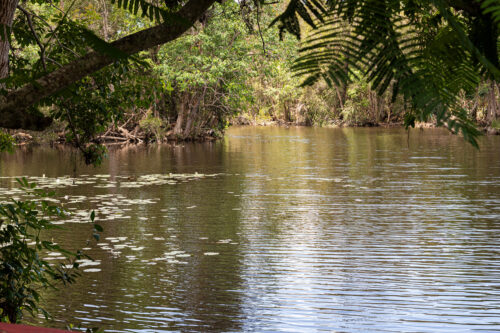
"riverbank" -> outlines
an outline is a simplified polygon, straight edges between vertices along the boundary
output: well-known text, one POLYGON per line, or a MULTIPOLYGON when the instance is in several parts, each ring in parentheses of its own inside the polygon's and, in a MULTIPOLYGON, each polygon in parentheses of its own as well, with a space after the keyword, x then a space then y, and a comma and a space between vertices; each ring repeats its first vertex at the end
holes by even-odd
MULTIPOLYGON (((353 124, 339 119, 331 121, 321 126, 308 125, 302 122, 288 122, 280 119, 276 120, 254 119, 243 116, 233 117, 230 123, 234 126, 270 126, 291 127, 295 126, 316 127, 334 128, 357 127, 378 127, 385 128, 404 127, 404 123, 400 121, 390 122, 380 122, 376 123, 370 122, 359 125, 353 124)), ((500 135, 500 128, 490 126, 483 124, 477 124, 478 129, 485 134, 492 135, 500 135)), ((436 124, 432 122, 417 122, 414 128, 437 128, 436 124)))
MULTIPOLYGON (((176 142, 204 142, 217 140, 223 136, 223 133, 213 129, 199 129, 189 135, 174 132, 174 124, 165 125, 161 125, 138 123, 123 123, 123 124, 111 126, 107 130, 90 141, 92 143, 108 145, 142 144, 176 142)), ((34 145, 49 145, 72 144, 68 139, 69 131, 64 124, 55 122, 45 130, 41 131, 0 129, 13 137, 17 146, 34 145)))
MULTIPOLYGON (((209 129, 200 130, 195 134, 186 137, 175 133, 172 129, 168 130, 164 128, 159 127, 155 129, 149 128, 144 128, 137 124, 130 126, 124 125, 110 127, 106 132, 95 138, 92 142, 107 145, 143 144, 158 143, 201 142, 214 141, 222 137, 224 133, 209 129)), ((67 139, 67 131, 64 125, 57 123, 53 123, 50 127, 43 131, 15 130, 3 130, 10 134, 15 139, 16 145, 20 146, 29 145, 43 145, 72 144, 67 139)), ((292 122, 287 122, 282 120, 251 119, 247 117, 239 116, 233 118, 230 122, 230 126, 281 127, 315 127, 334 128, 357 127, 372 127, 391 128, 404 126, 402 122, 390 122, 370 123, 359 126, 350 124, 339 120, 330 122, 322 126, 312 126, 304 123, 292 122)), ((500 135, 500 128, 495 128, 490 126, 478 125, 478 127, 485 135, 500 135)), ((417 123, 415 128, 433 128, 438 127, 433 123, 417 123)))

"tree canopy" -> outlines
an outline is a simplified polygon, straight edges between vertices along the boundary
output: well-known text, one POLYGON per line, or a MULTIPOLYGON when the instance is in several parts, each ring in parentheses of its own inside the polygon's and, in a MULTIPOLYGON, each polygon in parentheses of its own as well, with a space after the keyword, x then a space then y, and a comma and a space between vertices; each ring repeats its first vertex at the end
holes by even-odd
MULTIPOLYGON (((434 117, 438 125, 444 125, 454 133, 460 133, 474 145, 479 134, 459 98, 462 93, 471 94, 482 81, 499 82, 499 40, 500 8, 498 0, 458 1, 436 0, 393 0, 347 1, 289 0, 270 24, 278 27, 282 39, 287 32, 301 39, 299 55, 291 68, 305 87, 323 80, 331 87, 345 87, 355 81, 364 80, 381 96, 389 92, 393 102, 400 98, 405 106, 404 120, 407 127, 434 117)), ((70 107, 67 91, 75 88, 75 84, 84 84, 87 77, 111 65, 121 69, 121 76, 133 66, 144 66, 144 59, 133 55, 176 40, 198 22, 205 23, 214 0, 164 1, 129 0, 111 1, 115 7, 127 12, 132 28, 129 34, 116 33, 112 41, 107 27, 99 34, 84 22, 77 22, 67 15, 75 2, 51 1, 48 10, 43 1, 0 0, 0 21, 2 33, 0 53, 1 66, 0 126, 8 128, 44 128, 54 116, 69 118, 59 111, 47 118, 38 111, 40 106, 56 104, 70 107), (30 63, 24 58, 15 56, 19 51, 37 53, 36 61, 30 63), (138 15, 149 18, 149 23, 130 19, 138 15), (11 65, 7 72, 6 52, 11 65)), ((241 42, 237 50, 231 48, 243 26, 236 28, 229 22, 225 25, 219 25, 210 37, 219 40, 211 46, 206 34, 193 34, 169 49, 164 49, 154 56, 160 61, 155 65, 167 90, 175 85, 177 90, 189 92, 183 99, 201 93, 208 82, 223 80, 225 75, 236 77, 245 75, 244 68, 249 68, 236 54, 245 50, 241 42), (204 43, 197 54, 184 58, 175 53, 193 50, 200 43, 204 43), (210 47, 220 49, 223 45, 227 55, 215 56, 210 47)), ((266 1, 240 2, 241 15, 245 8, 256 11, 260 34, 259 14, 266 1)), ((111 82, 114 75, 108 73, 94 79, 111 82)), ((103 121, 115 117, 109 108, 103 111, 103 121)), ((75 128, 88 122, 91 115, 75 122, 75 128)), ((102 97, 111 93, 103 87, 102 97)), ((247 19, 247 28, 254 29, 247 19)), ((264 52, 266 45, 262 37, 264 52)))
POLYGON ((416 1, 411 0, 351 1, 304 2, 292 0, 283 14, 277 18, 281 23, 281 31, 286 30, 299 37, 301 30, 300 17, 314 28, 304 41, 294 68, 297 74, 306 78, 302 84, 309 85, 322 78, 330 85, 346 85, 361 73, 378 93, 382 94, 388 89, 392 90, 393 100, 399 93, 412 106, 405 116, 405 126, 412 126, 417 121, 428 121, 431 115, 436 117, 438 125, 445 124, 452 132, 462 133, 467 140, 475 145, 478 132, 457 99, 461 91, 469 92, 475 89, 483 77, 497 82, 500 78, 499 61, 499 37, 500 9, 498 1, 450 1, 438 0, 416 1))

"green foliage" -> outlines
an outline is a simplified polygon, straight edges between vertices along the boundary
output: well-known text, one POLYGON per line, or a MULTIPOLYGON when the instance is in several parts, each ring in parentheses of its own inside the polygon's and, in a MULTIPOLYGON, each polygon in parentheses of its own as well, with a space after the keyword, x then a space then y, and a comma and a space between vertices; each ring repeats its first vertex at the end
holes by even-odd
POLYGON ((186 128, 182 135, 194 135, 196 131, 206 127, 211 130, 224 128, 225 119, 241 109, 247 100, 251 99, 251 91, 246 83, 249 76, 253 76, 251 59, 248 55, 252 49, 245 37, 247 34, 245 25, 239 15, 237 2, 226 2, 222 4, 216 4, 206 15, 205 21, 180 38, 161 47, 157 55, 158 60, 154 68, 154 72, 162 82, 163 91, 168 99, 171 107, 169 115, 176 117, 185 110, 187 118, 191 118, 194 129, 186 128))
POLYGON ((91 164, 95 166, 99 166, 107 155, 107 149, 104 145, 92 143, 88 143, 84 146, 80 148, 83 154, 84 160, 87 165, 91 164))
MULTIPOLYGON (((51 219, 64 217, 64 212, 58 207, 51 204, 46 198, 53 196, 53 192, 47 192, 36 188, 36 184, 30 183, 24 178, 17 181, 29 197, 26 201, 11 199, 11 203, 0 204, 0 320, 18 323, 23 317, 24 311, 32 315, 41 312, 47 319, 49 315, 40 304, 41 300, 40 291, 50 288, 56 288, 55 283, 71 284, 78 275, 76 271, 78 267, 77 261, 84 255, 79 251, 75 253, 69 252, 53 242, 43 239, 43 231, 57 228, 49 221, 51 219), (66 262, 53 265, 41 257, 45 251, 56 251, 66 258, 66 262)), ((100 226, 94 223, 94 231, 103 230, 100 226)), ((92 214, 91 219, 93 224, 95 215, 92 214)))
POLYGON ((326 9, 322 1, 314 0, 300 1, 302 0, 289 0, 287 7, 283 13, 275 18, 271 23, 272 26, 279 21, 279 26, 280 38, 283 38, 284 31, 287 31, 300 39, 301 35, 301 27, 299 18, 303 19, 308 24, 315 29, 317 26, 315 21, 323 22, 323 18, 326 13, 326 9))
POLYGON ((483 13, 486 14, 491 14, 493 18, 495 23, 500 26, 500 1, 498 0, 483 0, 481 3, 481 8, 483 9, 483 13))
POLYGON ((297 111, 304 114, 304 118, 302 122, 307 125, 318 126, 324 126, 332 123, 340 117, 337 107, 339 103, 334 89, 332 89, 321 83, 316 84, 316 85, 303 88, 300 98, 300 104, 297 104, 299 109, 297 111))
POLYGON ((4 132, 0 130, 0 152, 2 152, 6 151, 11 153, 14 151, 14 147, 15 141, 13 137, 7 133, 4 132))
POLYGON ((164 134, 163 125, 163 121, 159 118, 154 116, 150 110, 143 119, 139 122, 139 126, 144 130, 147 136, 152 136, 154 137, 156 142, 161 142, 162 138, 164 134))
POLYGON ((348 97, 344 106, 342 109, 341 113, 343 117, 347 124, 352 125, 364 125, 370 122, 369 106, 370 103, 367 96, 369 92, 368 86, 366 82, 360 81, 359 83, 353 84, 348 88, 347 93, 348 97))
POLYGON ((493 120, 491 124, 491 127, 496 129, 500 129, 500 120, 496 119, 497 120, 493 120))
POLYGON ((369 123, 369 115, 366 111, 366 101, 361 105, 365 108, 360 108, 359 104, 352 100, 347 100, 345 105, 341 112, 342 115, 347 124, 352 125, 364 125, 369 123))
MULTIPOLYGON (((444 125, 454 133, 461 133, 472 144, 477 146, 476 138, 479 134, 458 101, 460 91, 470 91, 478 85, 481 71, 498 78, 498 54, 493 58, 486 53, 486 49, 482 46, 486 41, 477 40, 478 35, 467 35, 466 31, 472 31, 467 21, 439 0, 422 1, 417 4, 413 1, 382 0, 380 1, 329 1, 330 11, 305 40, 293 69, 298 76, 306 76, 303 85, 311 85, 323 78, 330 86, 340 86, 352 83, 352 78, 360 79, 356 72, 362 75, 381 96, 392 85, 393 100, 399 95, 411 103, 411 108, 406 111, 405 120, 406 126, 413 126, 415 121, 429 121, 433 115, 438 125, 444 125)), ((496 44, 498 37, 498 30, 494 42, 489 41, 487 45, 496 44)))
MULTIPOLYGON (((155 24, 178 20, 173 13, 182 5, 179 1, 115 0, 110 2, 86 0, 67 2, 30 0, 21 4, 30 13, 35 35, 29 28, 28 16, 18 11, 12 31, 13 52, 10 59, 12 74, 5 82, 6 89, 13 89, 34 80, 87 53, 89 48, 114 58, 113 65, 89 76, 36 106, 49 107, 52 117, 67 124, 67 139, 80 148, 89 163, 100 162, 104 149, 94 144, 109 127, 125 121, 125 113, 138 124, 146 110, 151 110, 160 120, 144 119, 140 126, 147 136, 157 140, 171 129, 181 113, 185 112, 182 131, 175 136, 186 137, 216 129, 223 130, 228 118, 240 112, 261 118, 321 125, 340 119, 346 123, 359 125, 404 119, 407 127, 418 121, 432 121, 462 135, 475 145, 478 133, 469 117, 471 113, 463 96, 473 99, 480 81, 498 77, 498 38, 491 44, 491 36, 498 36, 499 0, 483 0, 470 5, 481 9, 486 19, 473 16, 458 7, 462 2, 395 0, 347 1, 291 0, 287 2, 268 4, 264 1, 223 2, 212 7, 179 39, 130 58, 114 49, 108 42, 155 24), (294 39, 309 31, 296 60, 298 42, 294 39), (303 88, 291 73, 305 79, 303 88), (328 91, 323 82, 334 88, 328 91), (375 101, 372 89, 379 94, 375 101)), ((484 115, 484 105, 480 105, 478 115, 484 115)))
POLYGON ((178 7, 179 1, 165 1, 165 5, 169 4, 165 8, 153 4, 144 0, 111 0, 111 3, 117 5, 117 7, 127 10, 134 15, 138 15, 140 10, 141 17, 148 17, 151 21, 155 21, 158 23, 163 23, 171 21, 175 21, 181 24, 186 24, 191 25, 188 23, 183 21, 177 16, 170 11, 178 7))
POLYGON ((213 18, 209 20, 205 26, 198 31, 194 31, 162 47, 158 55, 160 63, 156 68, 165 82, 169 82, 179 91, 208 86, 220 86, 231 80, 243 79, 248 62, 245 56, 249 49, 242 38, 245 28, 241 20, 237 20, 237 3, 228 2, 221 5, 216 5, 210 14, 213 18))

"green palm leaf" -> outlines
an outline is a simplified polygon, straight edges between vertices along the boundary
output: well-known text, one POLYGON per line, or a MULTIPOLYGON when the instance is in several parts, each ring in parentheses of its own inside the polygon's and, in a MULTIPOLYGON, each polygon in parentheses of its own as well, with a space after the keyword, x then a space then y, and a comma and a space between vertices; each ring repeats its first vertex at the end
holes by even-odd
MULTIPOLYGON (((295 75, 305 78, 302 85, 310 85, 321 79, 332 85, 346 85, 357 79, 356 73, 362 73, 373 89, 382 95, 392 85, 393 100, 396 94, 401 95, 410 104, 405 116, 405 126, 413 126, 416 121, 429 121, 432 116, 439 125, 445 126, 454 133, 461 133, 472 145, 477 146, 476 138, 480 133, 468 118, 467 113, 458 102, 458 96, 461 91, 469 92, 476 88, 484 74, 494 78, 499 78, 498 59, 488 58, 469 37, 465 19, 440 0, 421 1, 417 7, 412 1, 380 0, 330 0, 328 4, 329 11, 311 25, 316 28, 305 38, 293 67, 295 75)), ((482 5, 485 12, 491 13, 495 20, 500 11, 496 6, 499 1, 485 0, 482 5)))

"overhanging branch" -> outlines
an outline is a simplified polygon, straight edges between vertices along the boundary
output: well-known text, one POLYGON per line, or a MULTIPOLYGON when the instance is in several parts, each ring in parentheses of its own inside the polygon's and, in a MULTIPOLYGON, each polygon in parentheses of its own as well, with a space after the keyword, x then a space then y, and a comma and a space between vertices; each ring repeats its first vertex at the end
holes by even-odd
MULTIPOLYGON (((40 123, 40 115, 34 116, 26 111, 28 107, 62 90, 72 84, 112 63, 114 59, 106 54, 91 52, 82 57, 38 79, 34 83, 30 83, 8 93, 6 97, 0 97, 0 127, 11 128, 19 128, 34 127, 38 129, 42 128, 46 125, 40 123)), ((124 53, 131 55, 158 45, 164 44, 177 38, 190 28, 203 13, 213 4, 216 0, 191 0, 175 14, 171 20, 151 28, 143 30, 120 39, 110 44, 115 48, 124 53)))

